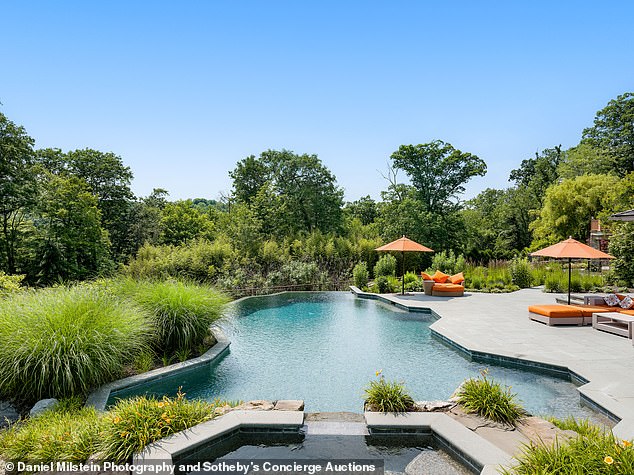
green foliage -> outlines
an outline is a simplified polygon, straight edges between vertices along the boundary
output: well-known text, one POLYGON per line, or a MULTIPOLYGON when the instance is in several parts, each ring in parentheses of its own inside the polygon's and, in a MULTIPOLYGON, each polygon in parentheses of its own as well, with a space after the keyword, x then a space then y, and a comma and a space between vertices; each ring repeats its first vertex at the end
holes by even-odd
POLYGON ((431 271, 438 270, 448 274, 454 274, 466 271, 466 261, 463 255, 456 256, 453 251, 446 252, 442 251, 434 254, 430 268, 431 271))
POLYGON ((46 411, 34 417, 20 421, 5 431, 0 433, 0 458, 13 461, 26 461, 34 463, 44 463, 67 462, 83 463, 93 454, 99 450, 100 433, 104 426, 105 418, 93 408, 82 408, 73 403, 69 404, 65 401, 61 401, 54 409, 46 411))
POLYGON ((205 212, 194 206, 192 200, 182 200, 171 203, 167 203, 162 210, 161 225, 162 233, 161 238, 162 244, 177 245, 190 242, 202 238, 212 238, 214 227, 212 217, 209 212, 205 212))
POLYGON ((391 156, 395 168, 402 170, 408 175, 425 210, 435 213, 439 213, 453 206, 453 199, 464 192, 464 185, 473 177, 485 175, 487 166, 484 161, 475 155, 455 149, 451 144, 437 140, 430 143, 415 145, 402 145, 391 156))
POLYGON ((369 279, 369 273, 366 262, 360 262, 353 268, 353 275, 354 285, 359 288, 363 288, 363 287, 367 286, 369 279))
POLYGON ((405 388, 404 384, 394 381, 386 381, 380 371, 377 372, 378 379, 370 381, 367 387, 364 389, 366 409, 371 411, 388 412, 407 412, 414 409, 414 400, 408 393, 405 388))
POLYGON ((547 417, 546 419, 560 429, 565 430, 572 430, 583 436, 596 438, 601 436, 603 432, 601 428, 593 424, 587 419, 582 419, 578 420, 571 416, 570 416, 562 420, 555 417, 547 417))
MULTIPOLYGON (((316 263, 312 263, 297 261, 289 261, 281 266, 279 270, 273 271, 270 272, 267 277, 266 284, 273 287, 280 286, 284 286, 288 285, 292 286, 315 283, 319 277, 319 269, 316 263)), ((306 290, 311 290, 310 288, 306 290)))
POLYGON ((102 440, 101 449, 105 459, 124 463, 129 461, 134 454, 143 450, 145 446, 153 442, 213 418, 213 412, 216 405, 202 401, 189 401, 185 399, 184 394, 179 391, 178 395, 174 398, 164 397, 160 400, 143 396, 121 400, 113 407, 105 417, 104 429, 102 433, 102 440))
POLYGON ((550 275, 544 280, 545 292, 560 293, 564 291, 563 277, 555 275, 550 275))
POLYGON ((378 291, 378 293, 386 293, 391 292, 391 287, 387 277, 385 276, 380 276, 375 279, 375 283, 378 291))
POLYGON ((389 254, 385 254, 379 258, 374 268, 374 276, 377 278, 381 276, 395 276, 396 272, 396 264, 397 262, 395 257, 389 254))
POLYGON ((35 231, 38 243, 33 262, 31 275, 41 284, 50 284, 64 279, 79 280, 97 276, 112 269, 109 257, 110 243, 107 233, 101 228, 101 213, 98 207, 98 199, 91 193, 87 184, 78 177, 66 177, 47 174, 42 189, 42 198, 38 205, 39 220, 35 231))
POLYGON ((236 254, 231 245, 225 240, 217 240, 212 242, 201 240, 190 243, 186 246, 161 246, 145 245, 140 249, 135 258, 123 270, 124 274, 138 279, 175 278, 184 278, 203 282, 209 280, 218 273, 225 263, 236 258, 236 254))
POLYGON ((7 275, 2 271, 0 271, 0 297, 5 296, 12 293, 17 292, 22 289, 21 284, 25 276, 23 275, 7 275))
POLYGON ((522 406, 515 402, 516 395, 511 392, 510 387, 503 388, 500 383, 496 382, 487 376, 487 371, 483 371, 480 377, 468 379, 463 382, 457 396, 458 402, 467 413, 475 413, 487 419, 513 426, 526 414, 522 406))
POLYGON ((545 197, 543 207, 537 220, 531 225, 535 235, 535 248, 540 247, 544 244, 551 244, 570 237, 584 241, 588 236, 590 218, 599 216, 602 211, 612 209, 617 196, 613 191, 617 186, 618 179, 610 175, 584 175, 570 179, 566 179, 548 188, 545 197))
POLYGON ((621 280, 625 282, 627 286, 634 286, 634 223, 621 223, 618 225, 614 226, 613 234, 610 238, 609 251, 616 258, 613 262, 614 270, 621 280))
POLYGON ((124 364, 133 360, 134 356, 144 349, 150 332, 148 317, 144 310, 132 304, 115 299, 108 292, 89 286, 78 286, 70 288, 62 287, 46 289, 35 292, 21 293, 0 302, 0 394, 28 401, 34 401, 46 397, 62 397, 86 393, 91 389, 114 379, 120 375, 124 364))
POLYGON ((229 299, 225 296, 209 286, 179 281, 140 281, 132 279, 121 279, 111 284, 116 294, 125 296, 146 312, 150 317, 156 336, 154 347, 158 354, 166 353, 172 354, 178 351, 190 350, 201 344, 209 334, 211 324, 221 317, 222 309, 229 299))
POLYGON ((634 171, 634 93, 627 92, 611 100, 606 107, 596 113, 593 126, 584 130, 582 143, 586 143, 600 150, 613 160, 613 170, 620 176, 624 176, 628 173, 634 171))
POLYGON ((272 224, 267 231, 278 235, 297 232, 319 230, 325 232, 338 230, 342 223, 343 191, 337 186, 335 177, 322 163, 316 155, 303 154, 299 155, 287 150, 277 151, 268 149, 258 157, 250 156, 238 163, 236 167, 230 174, 233 181, 234 195, 238 201, 251 207, 265 226, 272 224))
POLYGON ((516 457, 517 463, 510 468, 503 469, 502 473, 510 475, 557 474, 620 474, 624 475, 634 473, 634 449, 631 441, 617 439, 610 431, 605 431, 584 421, 566 420, 562 421, 551 419, 553 423, 562 429, 570 429, 578 432, 580 436, 567 441, 557 441, 551 445, 539 444, 525 445, 521 454, 516 457))
POLYGON ((0 233, 0 269, 6 270, 8 274, 15 274, 17 270, 19 244, 24 240, 24 234, 21 226, 26 216, 24 211, 31 207, 35 202, 37 194, 36 189, 37 185, 35 171, 33 167, 34 162, 33 139, 28 136, 24 127, 17 125, 8 119, 4 114, 0 113, 0 224, 0 233))
POLYGON ((520 288, 526 288, 531 287, 532 283, 532 278, 530 266, 529 262, 526 258, 522 259, 513 259, 510 266, 510 270, 512 282, 520 288))

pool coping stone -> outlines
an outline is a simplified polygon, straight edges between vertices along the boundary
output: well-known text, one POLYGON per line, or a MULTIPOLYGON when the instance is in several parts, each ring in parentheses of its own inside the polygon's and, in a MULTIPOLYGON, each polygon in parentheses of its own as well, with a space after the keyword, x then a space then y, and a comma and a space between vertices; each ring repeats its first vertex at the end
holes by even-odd
POLYGON ((89 395, 86 402, 86 406, 93 407, 100 411, 105 411, 108 401, 112 392, 128 388, 167 377, 179 372, 191 370, 206 364, 210 363, 224 354, 228 349, 230 345, 230 341, 219 327, 214 326, 211 331, 216 339, 216 343, 206 352, 201 356, 153 370, 114 381, 101 386, 89 395))
POLYGON ((304 423, 304 411, 245 411, 235 410, 206 422, 197 425, 148 445, 144 450, 133 457, 133 464, 137 465, 151 464, 162 461, 172 465, 175 458, 223 436, 235 431, 246 428, 266 428, 282 430, 300 430, 304 423))
POLYGON ((403 413, 399 414, 391 413, 364 412, 367 428, 394 431, 397 435, 401 429, 405 435, 410 429, 421 429, 429 431, 440 446, 464 464, 479 473, 497 473, 500 466, 508 467, 512 465, 512 457, 508 454, 446 414, 437 412, 427 413, 403 413))

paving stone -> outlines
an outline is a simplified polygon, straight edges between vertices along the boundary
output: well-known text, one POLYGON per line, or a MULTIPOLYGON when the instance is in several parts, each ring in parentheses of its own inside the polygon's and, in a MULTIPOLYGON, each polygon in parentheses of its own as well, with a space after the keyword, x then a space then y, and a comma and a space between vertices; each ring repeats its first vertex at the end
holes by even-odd
POLYGON ((263 400, 252 400, 254 401, 249 401, 238 406, 233 409, 238 410, 251 410, 266 411, 273 410, 274 405, 271 401, 263 400))
POLYGON ((292 411, 304 411, 304 400, 279 400, 275 403, 274 408, 275 410, 292 411))

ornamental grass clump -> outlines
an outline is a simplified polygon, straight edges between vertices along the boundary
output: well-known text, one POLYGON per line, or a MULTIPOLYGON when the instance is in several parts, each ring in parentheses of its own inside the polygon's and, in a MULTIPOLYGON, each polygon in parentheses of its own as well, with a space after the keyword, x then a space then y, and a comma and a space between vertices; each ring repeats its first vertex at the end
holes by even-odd
POLYGON ((151 330, 147 314, 141 308, 113 298, 108 292, 88 286, 59 287, 16 294, 10 299, 0 301, 0 395, 18 399, 28 403, 47 397, 65 397, 84 394, 93 388, 119 377, 125 364, 131 362, 135 356, 146 348, 151 330))
POLYGON ((481 377, 467 379, 461 386, 458 392, 457 397, 458 402, 467 413, 475 413, 487 419, 514 426, 518 420, 526 415, 526 412, 521 405, 515 402, 516 395, 512 393, 509 387, 504 388, 498 383, 487 377, 487 370, 481 372, 481 377))
POLYGON ((66 401, 61 401, 54 409, 48 410, 34 417, 17 422, 4 431, 0 433, 0 458, 14 462, 21 461, 37 463, 71 462, 84 463, 91 455, 99 450, 99 434, 102 429, 104 418, 93 408, 81 407, 81 403, 66 404, 66 401))
POLYGON ((511 467, 503 469, 503 473, 507 475, 560 474, 614 474, 629 475, 634 473, 634 449, 631 441, 618 439, 608 430, 603 430, 584 421, 565 420, 552 422, 559 427, 575 430, 579 433, 578 437, 565 441, 557 441, 552 445, 536 444, 525 445, 521 454, 515 457, 517 462, 511 467))
POLYGON ((202 344, 210 332, 210 325, 220 318, 224 306, 228 301, 227 297, 209 286, 179 281, 139 281, 131 279, 122 279, 112 283, 113 289, 117 294, 125 296, 145 310, 149 314, 156 333, 154 348, 158 354, 174 355, 178 351, 191 350, 202 344))
POLYGON ((414 409, 415 403, 413 399, 407 392, 403 383, 392 381, 387 381, 382 374, 382 371, 377 371, 377 380, 370 381, 369 385, 364 389, 366 397, 365 400, 367 410, 381 412, 408 412, 414 409))
POLYGON ((133 454, 142 451, 146 445, 173 434, 213 418, 215 408, 225 403, 220 402, 210 403, 202 401, 188 401, 180 390, 175 398, 165 397, 161 399, 143 396, 121 400, 107 413, 102 436, 101 452, 105 460, 124 462, 130 460, 133 454))

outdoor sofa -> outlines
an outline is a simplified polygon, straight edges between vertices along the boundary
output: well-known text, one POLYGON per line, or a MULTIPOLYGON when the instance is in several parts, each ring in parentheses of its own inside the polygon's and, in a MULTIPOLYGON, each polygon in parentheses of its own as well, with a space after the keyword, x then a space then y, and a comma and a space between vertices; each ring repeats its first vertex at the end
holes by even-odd
MULTIPOLYGON (((555 325, 586 325, 592 323, 592 314, 603 312, 615 312, 622 313, 626 315, 634 316, 634 309, 626 309, 622 308, 618 305, 614 306, 607 305, 602 297, 593 296, 586 299, 586 303, 582 304, 560 304, 532 305, 528 307, 529 319, 544 323, 550 326, 555 325)), ((626 296, 616 294, 621 302, 626 296)))
POLYGON ((423 287, 426 295, 449 297, 459 297, 464 295, 464 276, 462 272, 451 276, 437 270, 433 276, 431 276, 424 272, 420 273, 423 280, 423 287))

